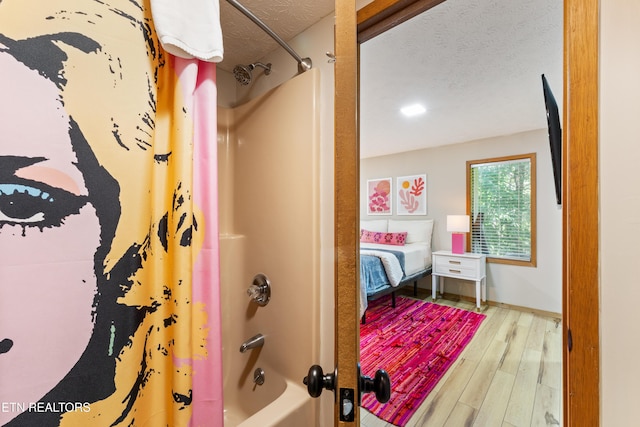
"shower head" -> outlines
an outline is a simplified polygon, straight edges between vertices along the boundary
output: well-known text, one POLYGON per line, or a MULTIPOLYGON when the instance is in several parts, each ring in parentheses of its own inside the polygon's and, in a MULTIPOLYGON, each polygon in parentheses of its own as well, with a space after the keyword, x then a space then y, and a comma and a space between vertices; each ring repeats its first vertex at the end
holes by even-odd
POLYGON ((250 84, 252 77, 251 71, 248 66, 242 65, 236 65, 233 70, 234 77, 240 84, 244 86, 250 84))
POLYGON ((233 70, 234 76, 239 83, 244 86, 249 84, 252 80, 252 70, 256 68, 256 67, 260 67, 264 69, 264 74, 269 75, 271 71, 271 63, 265 64, 260 62, 256 62, 248 65, 236 65, 233 70))

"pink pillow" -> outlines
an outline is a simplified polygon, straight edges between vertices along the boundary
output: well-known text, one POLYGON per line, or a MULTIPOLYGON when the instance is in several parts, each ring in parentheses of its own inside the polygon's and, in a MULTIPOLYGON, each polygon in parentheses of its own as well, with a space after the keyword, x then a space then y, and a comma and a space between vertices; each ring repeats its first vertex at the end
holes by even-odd
POLYGON ((365 243, 375 243, 391 245, 404 246, 406 242, 407 232, 397 232, 393 233, 369 231, 361 228, 361 235, 360 242, 365 243))

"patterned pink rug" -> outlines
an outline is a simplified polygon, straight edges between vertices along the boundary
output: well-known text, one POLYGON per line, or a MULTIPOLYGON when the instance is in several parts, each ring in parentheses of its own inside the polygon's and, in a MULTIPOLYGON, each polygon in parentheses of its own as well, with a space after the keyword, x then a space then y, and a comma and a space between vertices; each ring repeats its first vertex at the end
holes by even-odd
POLYGON ((383 420, 398 426, 405 426, 408 421, 472 338, 486 315, 460 309, 402 297, 397 298, 396 308, 392 308, 389 296, 369 303, 366 324, 360 326, 361 369, 363 374, 373 378, 377 369, 386 369, 391 379, 392 390, 390 400, 385 404, 379 404, 372 393, 363 396, 362 406, 383 420))

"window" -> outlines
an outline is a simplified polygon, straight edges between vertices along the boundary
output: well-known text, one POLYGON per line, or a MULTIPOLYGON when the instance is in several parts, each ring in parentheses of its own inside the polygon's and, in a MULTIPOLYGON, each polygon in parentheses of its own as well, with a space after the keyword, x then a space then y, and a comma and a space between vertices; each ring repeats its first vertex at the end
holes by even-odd
POLYGON ((535 153, 523 155, 473 161, 467 162, 468 202, 468 210, 472 220, 470 244, 472 252, 483 253, 487 255, 488 262, 505 263, 532 266, 536 265, 535 189, 536 177, 536 160, 535 153))

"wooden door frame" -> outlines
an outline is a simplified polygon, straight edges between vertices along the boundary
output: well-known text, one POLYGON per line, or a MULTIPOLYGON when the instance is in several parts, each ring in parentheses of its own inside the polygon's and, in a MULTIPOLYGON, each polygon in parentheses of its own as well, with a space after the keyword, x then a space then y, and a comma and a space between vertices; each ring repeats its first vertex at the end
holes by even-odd
POLYGON ((599 214, 598 138, 599 128, 598 100, 599 80, 598 68, 599 58, 599 0, 564 0, 564 53, 563 216, 563 388, 564 426, 600 426, 599 275, 599 214), (571 343, 573 350, 567 351, 571 343), (572 337, 569 341, 569 330, 572 337))
MULTIPOLYGON (((598 199, 598 118, 599 0, 564 0, 563 181, 563 269, 563 413, 565 426, 598 426, 600 421, 599 277, 598 199), (572 350, 568 351, 570 330, 572 350)), ((445 0, 375 0, 354 14, 355 2, 336 0, 335 147, 336 291, 336 361, 342 375, 353 379, 341 378, 338 384, 345 380, 345 387, 355 386, 357 382, 353 368, 347 365, 359 360, 358 305, 357 275, 359 262, 357 255, 359 211, 359 148, 357 106, 358 100, 358 44, 440 3, 445 0)))
MULTIPOLYGON (((334 111, 334 194, 335 210, 334 214, 335 228, 335 356, 336 370, 334 410, 334 426, 353 426, 354 422, 340 421, 340 389, 358 390, 358 365, 360 356, 359 337, 359 224, 359 148, 357 128, 358 58, 357 51, 355 1, 335 0, 335 53, 336 61, 334 67, 335 78, 334 111)), ((360 410, 356 402, 355 411, 355 425, 360 426, 360 410)))

